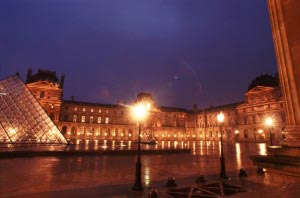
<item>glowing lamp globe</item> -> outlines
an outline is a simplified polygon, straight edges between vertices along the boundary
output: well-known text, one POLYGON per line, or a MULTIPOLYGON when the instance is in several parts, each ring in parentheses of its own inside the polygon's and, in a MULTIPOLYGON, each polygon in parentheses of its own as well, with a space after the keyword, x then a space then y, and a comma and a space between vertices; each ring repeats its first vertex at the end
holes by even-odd
POLYGON ((269 127, 273 125, 273 119, 269 117, 267 118, 266 118, 265 122, 268 127, 269 125, 269 127))
POLYGON ((146 104, 146 105, 142 103, 139 103, 132 108, 132 111, 133 109, 132 114, 135 119, 135 120, 139 121, 143 121, 147 116, 150 109, 150 104, 146 104))
POLYGON ((225 116, 224 115, 221 111, 217 116, 217 119, 219 123, 223 123, 224 121, 225 116))

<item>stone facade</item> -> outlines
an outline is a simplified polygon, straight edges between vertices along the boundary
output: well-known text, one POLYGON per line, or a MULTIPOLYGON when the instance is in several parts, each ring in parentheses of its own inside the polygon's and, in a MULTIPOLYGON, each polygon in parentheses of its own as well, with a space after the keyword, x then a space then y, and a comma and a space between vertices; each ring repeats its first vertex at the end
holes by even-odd
POLYGON ((53 121, 55 122, 59 122, 59 114, 62 102, 63 91, 64 79, 64 73, 61 77, 61 80, 59 81, 56 75, 56 72, 51 72, 47 70, 41 70, 39 69, 37 73, 33 75, 32 76, 32 71, 33 70, 29 69, 27 75, 26 85, 27 87, 31 92, 38 100, 44 109, 48 114, 53 121))
POLYGON ((278 65, 278 69, 285 103, 286 121, 286 126, 284 132, 285 139, 281 142, 282 146, 291 147, 300 147, 300 35, 300 11, 299 13, 300 5, 300 0, 268 0, 268 5, 273 37, 275 51, 278 65))
MULTIPOLYGON (((281 91, 279 87, 258 82, 255 82, 248 92, 244 94, 247 99, 243 102, 202 109, 198 109, 196 105, 192 110, 172 107, 156 106, 150 94, 144 93, 139 94, 137 99, 147 97, 151 102, 152 109, 149 116, 142 126, 142 139, 147 140, 152 139, 170 141, 193 141, 200 140, 215 141, 219 140, 222 134, 224 141, 266 141, 269 137, 269 129, 264 126, 264 118, 271 115, 275 120, 275 124, 272 130, 273 138, 281 139, 281 131, 285 124, 285 114, 281 91), (224 112, 225 118, 221 133, 219 125, 216 118, 220 111, 224 112), (262 84, 266 86, 259 86, 262 84)), ((107 140, 124 141, 137 139, 137 123, 133 120, 130 109, 128 105, 118 104, 101 104, 75 101, 73 97, 72 100, 62 100, 64 75, 59 82, 54 72, 39 70, 36 75, 31 75, 32 70, 28 70, 27 87, 36 97, 67 139, 71 141, 82 140, 107 140)))
POLYGON ((278 87, 274 87, 256 86, 245 94, 246 98, 245 102, 241 104, 237 107, 239 130, 239 134, 236 139, 243 140, 255 140, 253 141, 268 139, 270 138, 270 129, 266 125, 264 120, 268 117, 272 117, 274 121, 274 125, 271 129, 271 133, 273 138, 278 139, 282 139, 282 131, 285 125, 285 117, 284 104, 281 91, 278 87))

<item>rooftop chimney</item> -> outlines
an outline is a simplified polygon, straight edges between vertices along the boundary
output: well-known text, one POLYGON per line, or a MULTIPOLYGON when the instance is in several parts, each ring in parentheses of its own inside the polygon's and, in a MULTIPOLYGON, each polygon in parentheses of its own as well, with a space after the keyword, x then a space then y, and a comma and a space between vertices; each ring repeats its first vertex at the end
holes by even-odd
POLYGON ((198 110, 198 108, 197 104, 194 104, 193 106, 193 110, 198 110))
POLYGON ((32 69, 30 68, 28 68, 27 74, 26 83, 29 83, 31 80, 32 73, 32 69))
POLYGON ((63 89, 65 78, 65 74, 63 73, 61 77, 60 86, 61 89, 63 89))

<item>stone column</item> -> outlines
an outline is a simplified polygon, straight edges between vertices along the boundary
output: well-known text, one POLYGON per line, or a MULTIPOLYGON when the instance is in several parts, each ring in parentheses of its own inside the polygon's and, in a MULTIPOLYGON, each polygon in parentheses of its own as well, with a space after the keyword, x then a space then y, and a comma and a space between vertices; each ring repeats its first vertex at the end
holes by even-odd
POLYGON ((286 117, 286 125, 284 133, 286 138, 282 141, 282 146, 291 147, 300 147, 300 0, 268 0, 269 15, 270 15, 272 29, 274 44, 278 66, 279 74, 285 103, 286 117))

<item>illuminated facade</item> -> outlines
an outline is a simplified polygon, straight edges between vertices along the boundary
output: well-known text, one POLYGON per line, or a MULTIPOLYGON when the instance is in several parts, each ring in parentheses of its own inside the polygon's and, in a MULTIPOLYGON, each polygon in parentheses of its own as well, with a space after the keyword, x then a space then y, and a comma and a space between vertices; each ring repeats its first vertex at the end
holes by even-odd
MULTIPOLYGON (((275 124, 271 132, 275 134, 274 138, 281 139, 281 130, 284 126, 285 122, 285 116, 281 92, 278 86, 266 84, 255 81, 250 87, 248 92, 245 95, 246 99, 245 102, 231 104, 208 108, 199 110, 196 105, 192 110, 170 107, 157 107, 150 94, 145 93, 141 93, 138 97, 148 96, 151 100, 152 108, 150 115, 143 124, 142 139, 152 139, 169 141, 175 140, 179 141, 184 140, 206 140, 210 141, 219 140, 221 132, 216 117, 221 110, 224 114, 225 118, 222 129, 223 139, 227 141, 263 141, 269 138, 268 128, 264 126, 264 117, 267 115, 274 117, 275 124)), ((39 70, 34 76, 29 69, 27 80, 27 86, 32 92, 54 121, 66 138, 71 141, 80 140, 109 140, 124 141, 137 139, 137 124, 131 116, 130 108, 124 105, 118 104, 102 104, 76 101, 73 96, 72 100, 62 100, 64 76, 63 74, 60 81, 54 72, 39 70)))
POLYGON ((278 139, 282 139, 282 132, 284 128, 286 121, 284 108, 284 104, 281 91, 278 87, 257 86, 245 94, 246 98, 245 102, 237 107, 239 123, 239 133, 236 135, 238 140, 252 140, 257 141, 271 138, 270 137, 270 129, 272 138, 278 139), (270 116, 274 121, 274 126, 271 127, 271 130, 266 124, 266 120, 270 116))
POLYGON ((63 91, 64 79, 64 74, 62 74, 61 79, 60 81, 57 77, 56 72, 52 72, 47 70, 41 70, 39 69, 37 73, 33 75, 32 74, 32 69, 29 69, 27 75, 26 83, 27 87, 38 100, 44 109, 48 114, 53 121, 58 122, 59 120, 59 114, 62 102, 63 91))

